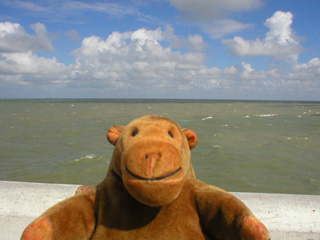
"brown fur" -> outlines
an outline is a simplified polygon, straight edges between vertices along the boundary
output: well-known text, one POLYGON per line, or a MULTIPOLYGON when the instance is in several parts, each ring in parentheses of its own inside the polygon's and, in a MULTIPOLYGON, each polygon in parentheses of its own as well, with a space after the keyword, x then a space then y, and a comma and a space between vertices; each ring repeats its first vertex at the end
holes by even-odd
POLYGON ((108 141, 115 146, 111 163, 105 180, 96 187, 79 189, 78 194, 56 205, 48 210, 27 227, 22 237, 23 240, 48 239, 180 239, 210 239, 237 240, 241 239, 256 240, 265 240, 269 239, 268 231, 264 226, 241 201, 223 190, 196 180, 190 160, 190 150, 197 144, 197 135, 190 129, 181 129, 177 124, 170 120, 159 116, 146 116, 133 121, 125 127, 121 126, 115 126, 110 128, 107 134, 108 141))

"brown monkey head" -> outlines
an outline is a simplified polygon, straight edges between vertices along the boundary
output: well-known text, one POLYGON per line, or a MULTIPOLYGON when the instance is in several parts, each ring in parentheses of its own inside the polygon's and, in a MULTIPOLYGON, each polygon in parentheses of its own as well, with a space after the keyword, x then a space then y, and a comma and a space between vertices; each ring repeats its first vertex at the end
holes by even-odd
POLYGON ((115 173, 121 177, 124 185, 130 194, 137 200, 142 203, 152 207, 165 205, 176 199, 180 193, 185 179, 190 177, 194 177, 193 169, 190 162, 190 150, 197 144, 197 135, 193 130, 187 129, 182 130, 176 123, 166 118, 159 116, 144 116, 133 121, 126 126, 114 126, 109 129, 107 133, 107 137, 110 143, 116 146, 110 166, 115 173))

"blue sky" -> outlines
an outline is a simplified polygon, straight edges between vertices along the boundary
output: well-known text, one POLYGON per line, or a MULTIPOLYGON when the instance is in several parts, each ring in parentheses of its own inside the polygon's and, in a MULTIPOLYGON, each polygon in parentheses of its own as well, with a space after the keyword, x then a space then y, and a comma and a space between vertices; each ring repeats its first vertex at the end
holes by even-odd
POLYGON ((0 0, 0 98, 171 98, 277 100, 307 100, 320 101, 320 5, 318 0, 289 0, 285 1, 273 0, 178 0, 86 1, 52 0, 30 1, 0 0))

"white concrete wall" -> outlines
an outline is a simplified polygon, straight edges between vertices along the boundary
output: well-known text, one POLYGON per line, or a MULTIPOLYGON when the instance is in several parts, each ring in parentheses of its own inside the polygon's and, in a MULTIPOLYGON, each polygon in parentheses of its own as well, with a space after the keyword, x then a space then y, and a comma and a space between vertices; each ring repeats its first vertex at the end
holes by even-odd
POLYGON ((58 202, 63 200, 73 195, 79 186, 75 185, 50 184, 38 183, 16 182, 0 181, 0 240, 15 240, 20 239, 22 233, 29 223, 30 223, 37 217, 43 213, 44 211, 58 202))
MULTIPOLYGON (((271 240, 276 240, 280 239, 287 240, 320 240, 320 196, 306 195, 267 194, 260 193, 233 193, 248 206, 251 210, 267 227, 271 235, 271 240)), ((50 184, 36 183, 16 182, 0 181, 0 240, 12 240, 19 239, 24 228, 33 220, 48 208, 60 201, 74 194, 79 185, 50 184)))
POLYGON ((282 194, 247 193, 232 193, 237 197, 243 201, 250 209, 254 214, 257 217, 265 224, 269 231, 272 240, 276 240, 280 239, 287 240, 320 240, 320 195, 304 195, 282 194))

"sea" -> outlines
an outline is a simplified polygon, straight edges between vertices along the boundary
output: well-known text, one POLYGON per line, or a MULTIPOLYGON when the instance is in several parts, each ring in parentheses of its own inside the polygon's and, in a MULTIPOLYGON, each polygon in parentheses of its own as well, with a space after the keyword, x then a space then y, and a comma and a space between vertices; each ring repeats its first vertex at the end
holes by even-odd
POLYGON ((1 99, 0 107, 0 180, 51 183, 96 185, 104 179, 113 153, 113 146, 106 140, 106 131, 113 125, 126 125, 135 118, 145 115, 161 115, 172 119, 182 127, 194 129, 198 136, 198 144, 192 151, 191 161, 193 165, 198 179, 232 192, 255 192, 297 194, 320 195, 320 102, 235 101, 193 100, 110 99, 1 99))

